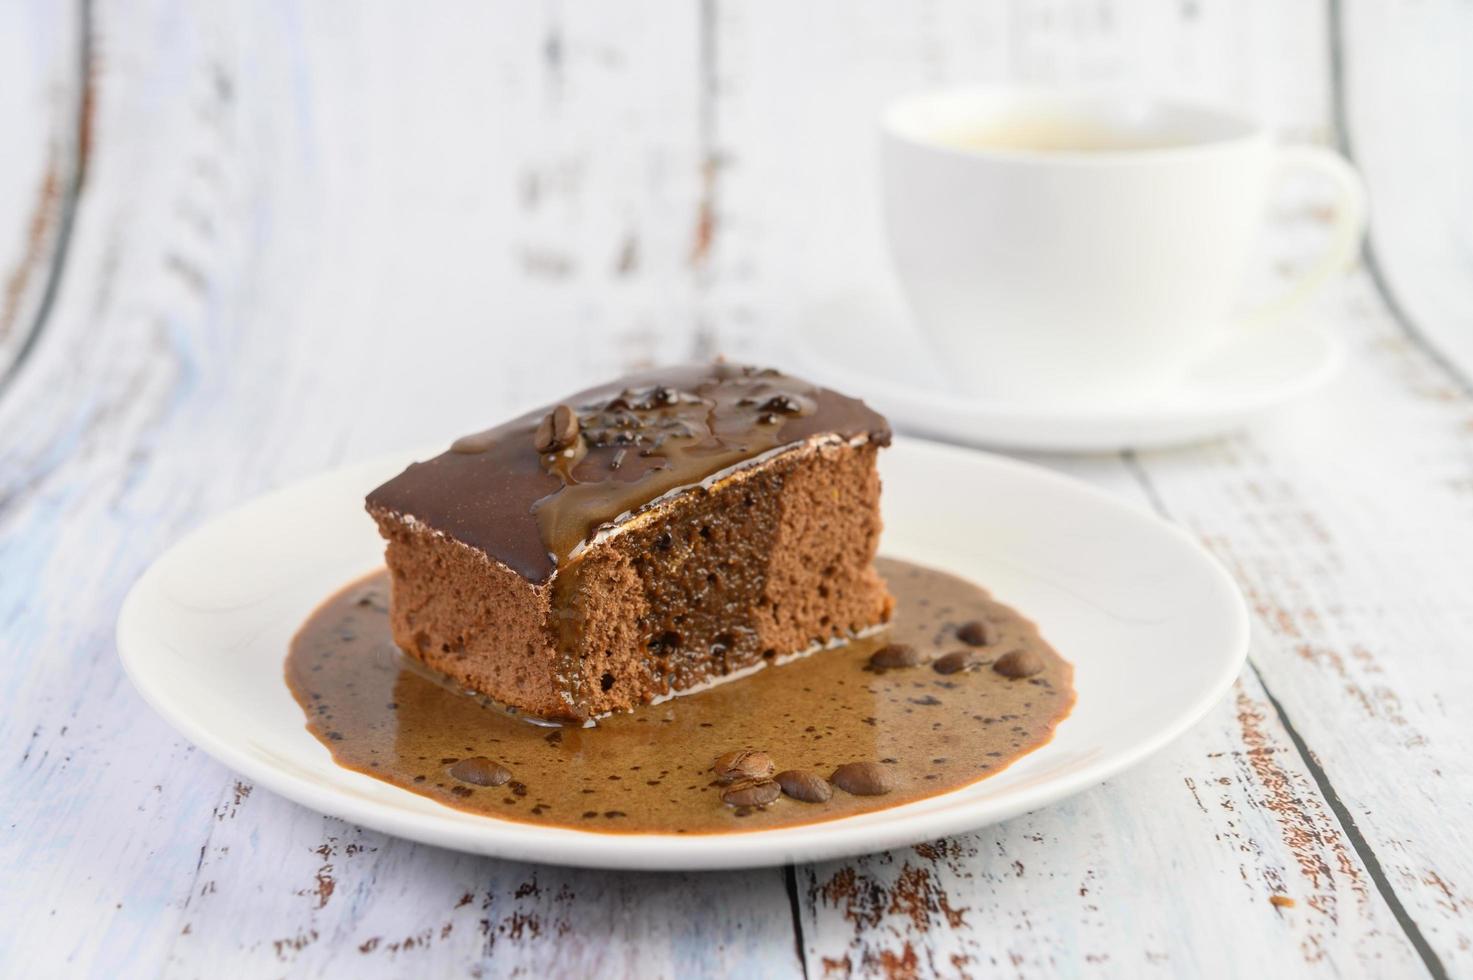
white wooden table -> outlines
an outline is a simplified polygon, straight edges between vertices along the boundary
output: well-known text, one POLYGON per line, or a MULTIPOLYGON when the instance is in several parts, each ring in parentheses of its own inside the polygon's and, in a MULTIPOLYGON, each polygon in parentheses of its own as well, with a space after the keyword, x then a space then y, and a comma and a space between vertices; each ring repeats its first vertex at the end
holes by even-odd
MULTIPOLYGON (((1459 0, 1294 2, 1066 0, 906 5, 874 0, 435 4, 12 0, 0 10, 0 784, 0 974, 125 976, 746 975, 1473 976, 1473 180, 1473 7, 1459 0), (146 564, 185 531, 236 502, 342 461, 460 433, 528 403, 639 363, 724 353, 778 363, 805 307, 888 276, 874 209, 872 119, 879 99, 922 86, 972 80, 1086 83, 1108 91, 1163 91, 1235 105, 1267 118, 1286 138, 1348 144, 1372 185, 1375 233, 1366 263, 1307 314, 1333 323, 1350 348, 1350 366, 1332 389, 1253 433, 1182 451, 1039 460, 1157 510, 1196 534, 1237 575, 1255 613, 1251 666, 1209 719, 1144 766, 1067 802, 970 835, 854 860, 732 874, 614 874, 468 857, 370 833, 254 789, 186 744, 146 709, 120 673, 111 634, 121 595, 146 564)), ((1327 222, 1323 194, 1290 187, 1265 245, 1264 289, 1312 255, 1327 222)))

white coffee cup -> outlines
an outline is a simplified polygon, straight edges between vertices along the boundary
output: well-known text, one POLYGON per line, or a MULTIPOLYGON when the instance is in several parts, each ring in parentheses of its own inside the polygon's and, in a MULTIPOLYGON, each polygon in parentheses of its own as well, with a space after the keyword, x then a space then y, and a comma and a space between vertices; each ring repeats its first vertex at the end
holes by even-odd
POLYGON ((1352 167, 1334 152, 1310 146, 1278 147, 1262 127, 1233 114, 1172 103, 1142 103, 993 89, 942 91, 894 102, 884 113, 882 158, 884 211, 893 258, 913 314, 957 390, 980 397, 1029 406, 1105 405, 1137 401, 1172 384, 1230 330, 1282 315, 1305 300, 1351 260, 1361 240, 1365 212, 1364 187, 1352 167), (1284 297, 1251 314, 1232 311, 1266 208, 1273 177, 1284 167, 1316 171, 1335 183, 1340 199, 1329 246, 1284 297))

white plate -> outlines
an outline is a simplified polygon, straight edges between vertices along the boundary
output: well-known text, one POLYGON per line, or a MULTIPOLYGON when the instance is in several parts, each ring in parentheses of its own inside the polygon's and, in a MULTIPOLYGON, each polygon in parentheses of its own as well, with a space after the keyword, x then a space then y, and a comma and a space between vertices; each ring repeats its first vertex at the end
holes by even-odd
POLYGON ((858 392, 903 431, 967 443, 1005 448, 1068 452, 1093 452, 1166 447, 1223 436, 1259 421, 1269 413, 1328 384, 1343 363, 1343 347, 1333 335, 1317 327, 1289 321, 1236 330, 1229 341, 1210 353, 1171 389, 1138 403, 1052 409, 983 400, 948 390, 926 344, 892 296, 876 295, 828 303, 810 310, 799 332, 797 356, 804 374, 842 391, 858 392))
POLYGON ((1226 572, 1185 534, 1145 512, 1049 471, 1003 458, 914 440, 900 440, 882 456, 885 520, 884 553, 952 571, 982 583, 1037 622, 1046 638, 1076 666, 1077 705, 1050 743, 997 775, 949 794, 871 814, 807 826, 716 836, 611 835, 534 826, 465 813, 338 766, 304 726, 304 716, 283 682, 283 660, 295 629, 326 596, 381 563, 381 542, 361 506, 364 493, 407 463, 403 455, 342 469, 263 497, 195 532, 159 559, 133 587, 120 613, 117 637, 124 668, 143 697, 173 726, 212 756, 257 783, 314 809, 399 836, 471 852, 570 865, 662 870, 740 867, 822 859, 913 843, 993 823, 1094 785, 1157 750, 1201 717, 1227 691, 1245 659, 1249 627, 1243 599, 1226 572))

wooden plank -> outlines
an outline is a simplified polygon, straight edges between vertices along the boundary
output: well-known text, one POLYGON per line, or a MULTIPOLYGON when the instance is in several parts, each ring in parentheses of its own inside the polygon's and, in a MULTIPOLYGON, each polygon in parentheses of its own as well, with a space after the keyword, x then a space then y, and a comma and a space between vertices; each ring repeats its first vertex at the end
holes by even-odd
MULTIPOLYGON (((1470 408, 1435 362, 1406 341, 1362 276, 1321 306, 1319 314, 1342 325, 1353 351, 1351 371, 1330 393, 1249 435, 1199 448, 1150 454, 1126 462, 1147 480, 1137 490, 1202 537, 1243 583, 1255 610, 1254 674, 1245 677, 1229 703, 1160 758, 1078 799, 954 842, 805 870, 804 936, 810 974, 879 973, 895 967, 931 971, 1048 973, 1085 963, 1104 975, 1284 972, 1402 975, 1430 967, 1455 975, 1466 969, 1469 943, 1468 854, 1462 828, 1470 824, 1466 728, 1455 706, 1473 693, 1463 650, 1470 621, 1465 592, 1473 546, 1466 496, 1470 408), (1259 908, 1274 893, 1294 900, 1294 906, 1259 908), (1171 797, 1178 786, 1193 798, 1189 807, 1171 797), (1235 868, 1218 850, 1226 844, 1239 858, 1235 868), (1295 729, 1292 736, 1277 717, 1280 705, 1295 729)), ((1078 458, 1060 468, 1129 495, 1110 460, 1078 458)))
POLYGON ((1254 662, 1318 764, 1428 949, 1452 974, 1473 969, 1473 856, 1465 829, 1473 824, 1473 766, 1468 765, 1469 729, 1461 705, 1473 696, 1473 669, 1467 655, 1472 615, 1466 585, 1473 580, 1473 401, 1446 371, 1398 330, 1363 277, 1324 308, 1353 349, 1347 374, 1299 418, 1244 439, 1184 452, 1143 456, 1139 463, 1166 512, 1196 533, 1237 576, 1257 614, 1254 662))
POLYGON ((84 65, 83 29, 81 4, 34 2, 0 7, 0 117, 8 131, 0 158, 0 200, 6 204, 0 217, 0 390, 29 342, 58 279, 70 215, 85 164, 89 107, 89 67, 84 65))
MULTIPOLYGON (((904 852, 805 871, 805 947, 810 971, 1054 971, 1085 963, 1111 973, 1190 972, 1208 962, 1231 974, 1333 971, 1387 973, 1415 971, 1428 951, 1424 929, 1439 954, 1455 956, 1464 940, 1448 914, 1430 907, 1448 873, 1462 874, 1463 859, 1443 822, 1418 808, 1365 848, 1360 824, 1341 825, 1335 779, 1322 788, 1323 769, 1299 753, 1254 678, 1246 678, 1239 698, 1146 772, 1176 767, 1180 781, 1225 788, 1215 806, 1184 805, 1160 787, 1121 802, 1113 817, 1140 824, 1132 836, 1104 811, 1068 812, 1073 803, 944 848, 947 866, 904 852), (1124 872, 1145 846, 1192 872, 1147 895, 1124 872), (1227 839, 1263 860, 1262 867, 1241 866, 1247 889, 1235 895, 1216 847, 1227 839), (1056 884, 1088 872, 1120 884, 1106 902, 1078 901, 1056 884), (1269 758, 1283 767, 1225 777, 1201 760, 1269 758), (1390 882, 1376 880, 1390 849, 1405 849, 1413 836, 1425 842, 1390 882), (1037 879, 1010 881, 1003 856, 1025 853, 1048 870, 1037 879), (1070 840, 1112 840, 1130 837, 1119 858, 1102 847, 1050 861, 1070 840), (1285 881, 1303 902, 1292 910, 1264 906, 1269 881, 1285 881), (1265 801, 1292 799, 1299 815, 1287 821, 1265 801), (947 918, 946 907, 974 909, 964 924, 947 918), (1236 714, 1258 719, 1251 743, 1236 714), (1029 833, 1040 834, 1049 848, 1031 846, 1029 833)), ((927 15, 899 25, 865 6, 808 7, 800 30, 784 12, 749 4, 722 6, 717 134, 724 161, 717 260, 728 263, 713 293, 722 298, 722 330, 769 356, 780 356, 810 306, 890 280, 876 213, 871 120, 882 99, 920 86, 1000 79, 1089 83, 1118 92, 1161 89, 1254 111, 1288 139, 1328 139, 1331 127, 1322 14, 1294 5, 1191 5, 1172 9, 1062 3, 1030 5, 1013 20, 956 5, 930 5, 927 15), (766 337, 747 325, 771 325, 766 337)), ((1276 488, 1313 476, 1308 464, 1290 465, 1293 448, 1314 442, 1316 460, 1325 449, 1319 428, 1333 429, 1336 466, 1383 468, 1374 498, 1384 511, 1408 497, 1438 498, 1428 533, 1469 523, 1432 484, 1461 479, 1466 452, 1450 445, 1467 421, 1457 405, 1416 420, 1408 413, 1416 399, 1394 379, 1406 364, 1368 356, 1399 343, 1396 328, 1363 283, 1316 313, 1360 324, 1357 371, 1378 376, 1379 386, 1337 389, 1349 426, 1313 406, 1284 416, 1274 430, 1212 448, 1125 462, 1151 475, 1148 489, 1173 507, 1187 485, 1203 499, 1197 524, 1210 522, 1223 555, 1264 533, 1221 488, 1223 468, 1214 455, 1260 457, 1260 439, 1278 447, 1260 479, 1276 488), (1404 425, 1437 431, 1442 462, 1422 457, 1394 424, 1377 425, 1370 445, 1365 422, 1395 410, 1404 425)), ((1303 266, 1321 242, 1329 213, 1323 187, 1291 185, 1278 204, 1258 289, 1273 289, 1303 266)), ((1278 597, 1314 572, 1315 550, 1295 542, 1273 552, 1275 579, 1256 594, 1278 597)), ((1347 758, 1357 752, 1358 719, 1344 712, 1306 738, 1313 753, 1347 758)), ((1332 607, 1387 608, 1382 583, 1368 577, 1342 582, 1315 599, 1332 607)), ((1465 787, 1457 742, 1449 737, 1427 760, 1465 787)), ((1061 468, 1112 485, 1117 461, 1073 460, 1061 468)), ((1331 693, 1322 677, 1302 684, 1291 722, 1331 693)), ((1438 641, 1446 645, 1461 614, 1450 595, 1439 604, 1438 641)), ((1300 491, 1305 511, 1341 491, 1319 478, 1300 491)), ((1368 507, 1354 529, 1362 535, 1392 515, 1368 507)), ((1356 623, 1360 643, 1385 633, 1381 620, 1356 623)), ((1460 563, 1429 557, 1424 572, 1461 570, 1460 563)), ((1384 813, 1401 813, 1388 788, 1376 793, 1384 813)), ((1390 743, 1379 763, 1384 774, 1402 749, 1390 743)), ((1452 397, 1423 364, 1422 384, 1452 397)), ((1254 651, 1276 670, 1280 657, 1260 643, 1254 651)), ((1250 587, 1260 570, 1233 563, 1250 587)), ((1087 799, 1115 799, 1114 782, 1087 799)), ((1381 537, 1382 547, 1399 552, 1395 537, 1381 537)), ((1443 663, 1438 680, 1462 670, 1443 663)))
MULTIPOLYGON (((1028 976, 1087 972, 1100 976, 1265 975, 1419 975, 1423 965, 1267 696, 1251 669, 1205 720, 1154 759, 1086 794, 975 834, 848 861, 830 862, 798 870, 804 944, 809 976, 889 975, 1028 976)), ((1130 461, 1115 457, 1043 457, 1036 459, 1146 507, 1153 502, 1130 461)))
POLYGON ((674 282, 687 281, 700 174, 695 79, 695 10, 669 2, 580 10, 463 4, 435 13, 384 6, 347 18, 342 8, 158 4, 98 9, 98 144, 66 285, 35 359, 0 403, 0 682, 11 695, 0 729, 8 775, 0 784, 6 886, 0 890, 0 944, 6 969, 25 975, 197 976, 231 972, 393 976, 411 970, 543 975, 565 962, 683 976, 699 969, 788 976, 799 969, 783 872, 667 877, 568 872, 456 856, 355 830, 246 786, 167 731, 121 678, 110 635, 122 593, 150 559, 190 526, 237 501, 342 458, 449 434, 500 417, 523 401, 646 358, 676 356, 686 333, 674 282))
POLYGON ((1342 80, 1340 105, 1348 144, 1370 187, 1372 253, 1375 269, 1411 329, 1431 342, 1454 365, 1460 387, 1473 391, 1473 249, 1468 229, 1473 227, 1473 192, 1465 175, 1473 168, 1473 115, 1468 106, 1473 77, 1467 53, 1473 48, 1473 9, 1452 0, 1422 3, 1337 0, 1337 55, 1342 80))
POLYGON ((549 867, 479 858, 397 840, 321 816, 262 791, 235 784, 216 807, 214 826, 168 950, 167 976, 240 975, 515 976, 796 976, 800 971, 780 872, 762 871, 706 875, 624 874, 549 867))
POLYGON ((1101 787, 1040 811, 979 832, 909 849, 800 869, 808 976, 1046 976, 1084 973, 1103 977, 1417 975, 1422 965, 1384 903, 1250 673, 1211 716, 1158 757, 1101 787))

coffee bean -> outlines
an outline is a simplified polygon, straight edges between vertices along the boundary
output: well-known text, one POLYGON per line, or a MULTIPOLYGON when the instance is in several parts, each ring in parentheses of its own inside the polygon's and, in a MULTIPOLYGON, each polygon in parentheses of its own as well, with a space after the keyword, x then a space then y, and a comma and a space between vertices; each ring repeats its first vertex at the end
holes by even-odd
POLYGON ((1006 653, 993 664, 993 670, 1006 677, 1013 679, 1025 678, 1040 673, 1044 668, 1044 664, 1040 656, 1031 650, 1019 649, 1006 653))
POLYGON ((722 801, 731 806, 765 806, 776 800, 782 791, 778 783, 771 780, 763 780, 754 782, 742 782, 727 788, 722 795, 722 801))
POLYGON ((827 802, 832 796, 832 788, 829 783, 813 772, 805 770, 786 770, 776 775, 775 779, 785 794, 800 801, 811 803, 827 802))
POLYGON ((534 436, 534 446, 539 453, 554 452, 558 448, 554 436, 553 418, 550 413, 540 421, 534 436))
POLYGON ((974 620, 962 625, 957 632, 958 639, 972 646, 984 646, 996 643, 999 638, 997 627, 991 622, 986 620, 974 620))
POLYGON ((768 399, 761 407, 761 411, 789 415, 799 414, 801 407, 797 400, 785 394, 780 394, 768 399))
POLYGON ((512 774, 508 769, 484 757, 475 757, 462 760, 449 767, 448 772, 455 779, 478 786, 499 786, 509 782, 512 774))
POLYGON ((940 674, 947 675, 972 669, 979 665, 978 655, 974 651, 968 650, 957 650, 936 659, 932 664, 933 669, 940 674))
POLYGON ((576 440, 579 430, 579 423, 578 416, 571 407, 565 404, 560 404, 553 410, 553 436, 561 446, 569 446, 576 440))
POLYGON ((740 750, 724 754, 716 759, 712 767, 721 783, 731 783, 740 780, 767 780, 773 775, 775 768, 773 761, 766 753, 754 750, 740 750))
POLYGON ((572 445, 577 440, 579 428, 577 415, 569 405, 561 404, 540 421, 535 436, 535 446, 538 451, 543 453, 559 451, 572 445))
POLYGON ((830 782, 849 793, 862 796, 881 795, 891 792, 895 788, 896 782, 891 772, 881 765, 871 762, 855 762, 839 766, 830 776, 830 782))
POLYGON ((920 654, 912 646, 905 644, 889 644, 874 653, 869 659, 870 666, 876 669, 882 670, 915 666, 921 662, 920 654))

